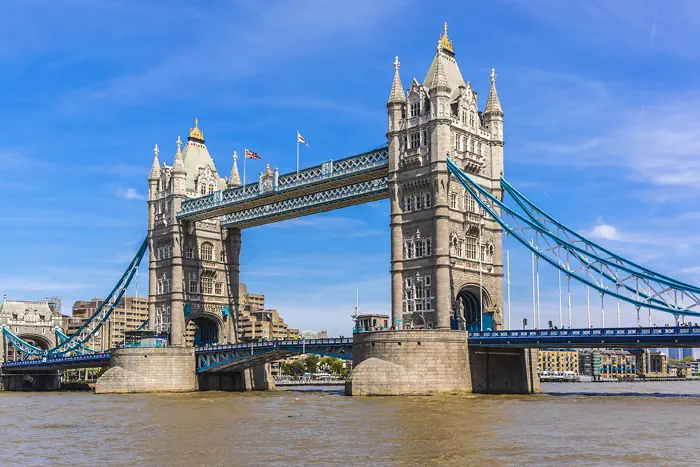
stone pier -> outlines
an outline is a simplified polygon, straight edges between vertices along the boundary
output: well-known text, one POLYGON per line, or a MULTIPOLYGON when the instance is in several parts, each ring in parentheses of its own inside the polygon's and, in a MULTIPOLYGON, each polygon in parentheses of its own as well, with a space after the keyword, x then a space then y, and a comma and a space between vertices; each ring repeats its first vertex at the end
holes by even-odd
POLYGON ((159 348, 137 347, 133 348, 112 349, 110 361, 110 367, 97 381, 95 387, 95 393, 137 393, 160 392, 188 392, 197 390, 197 384, 195 358, 193 348, 181 347, 167 347, 159 348))
POLYGON ((537 374, 537 349, 487 348, 471 348, 470 353, 470 364, 472 379, 472 390, 476 393, 503 394, 526 394, 539 392, 540 388, 539 378, 537 374))
POLYGON ((3 374, 0 383, 0 390, 5 391, 54 391, 60 389, 60 376, 57 371, 47 371, 45 372, 38 372, 30 374, 3 374))
POLYGON ((445 393, 471 393, 471 378, 468 353, 467 332, 444 330, 396 330, 359 333, 355 334, 353 344, 353 370, 346 383, 346 395, 427 395, 445 393))
POLYGON ((524 349, 470 349, 468 345, 467 332, 448 330, 397 330, 359 333, 355 334, 353 344, 353 370, 346 383, 346 395, 384 396, 389 395, 425 395, 471 393, 518 394, 539 392, 539 379, 536 373, 537 357, 536 351, 524 349))
POLYGON ((274 389, 275 386, 270 364, 262 364, 239 371, 222 372, 212 373, 204 373, 198 375, 198 389, 202 391, 212 390, 229 391, 258 391, 274 389))

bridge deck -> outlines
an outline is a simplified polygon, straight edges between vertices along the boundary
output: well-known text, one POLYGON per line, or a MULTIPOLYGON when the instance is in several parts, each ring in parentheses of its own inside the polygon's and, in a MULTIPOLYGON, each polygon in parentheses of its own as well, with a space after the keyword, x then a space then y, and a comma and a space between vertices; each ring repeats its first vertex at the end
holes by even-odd
MULTIPOLYGON (((597 328, 548 330, 513 330, 469 332, 469 348, 492 347, 533 348, 545 349, 560 348, 601 348, 700 347, 700 326, 668 327, 597 328)), ((235 371, 262 363, 283 359, 295 354, 310 353, 352 359, 352 338, 331 338, 327 339, 267 341, 243 344, 224 344, 194 348, 198 372, 218 372, 235 371)), ((19 373, 37 370, 59 370, 105 366, 109 364, 110 351, 97 354, 39 360, 29 360, 3 363, 1 367, 4 373, 19 373)))
POLYGON ((677 347, 700 347, 700 327, 681 326, 679 327, 642 327, 620 328, 603 328, 528 330, 512 330, 473 332, 469 332, 469 343, 470 347, 556 348, 605 348, 612 347, 616 348, 677 347))

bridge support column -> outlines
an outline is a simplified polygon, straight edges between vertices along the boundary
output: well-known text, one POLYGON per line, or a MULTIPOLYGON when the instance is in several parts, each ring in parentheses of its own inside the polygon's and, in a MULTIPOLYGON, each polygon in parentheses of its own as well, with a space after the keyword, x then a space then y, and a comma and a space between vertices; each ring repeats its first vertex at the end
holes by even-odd
POLYGON ((54 370, 50 372, 42 373, 37 372, 30 374, 3 374, 1 379, 0 390, 7 391, 54 391, 60 389, 60 374, 54 370))
POLYGON ((462 331, 440 330, 397 330, 387 331, 356 333, 353 340, 353 370, 346 383, 346 395, 425 395, 445 393, 471 393, 471 379, 467 339, 467 333, 462 331))
POLYGON ((540 386, 539 378, 537 374, 537 349, 487 348, 471 348, 470 353, 470 366, 473 392, 478 393, 505 394, 525 394, 539 392, 540 386))
POLYGON ((240 254, 242 243, 241 229, 232 228, 227 230, 226 244, 226 266, 228 278, 229 314, 227 322, 227 335, 228 343, 238 343, 238 327, 240 299, 240 254))
POLYGON ((186 347, 174 347, 152 348, 140 347, 142 348, 123 348, 111 350, 110 367, 97 381, 95 387, 95 393, 137 393, 160 392, 188 392, 197 390, 196 367, 194 349, 186 347))
POLYGON ((271 372, 271 365, 268 363, 237 371, 206 373, 198 374, 198 380, 199 390, 239 391, 243 392, 252 391, 261 391, 274 389, 275 385, 271 372))

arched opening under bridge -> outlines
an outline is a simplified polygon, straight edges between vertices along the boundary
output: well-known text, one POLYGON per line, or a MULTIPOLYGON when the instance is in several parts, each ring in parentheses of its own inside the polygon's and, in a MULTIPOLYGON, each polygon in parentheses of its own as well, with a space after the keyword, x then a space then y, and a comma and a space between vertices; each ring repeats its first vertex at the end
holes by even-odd
POLYGON ((217 344, 219 340, 219 325, 216 320, 206 317, 198 317, 189 321, 187 327, 187 334, 192 336, 192 344, 195 346, 199 346, 217 344))
POLYGON ((479 286, 464 286, 457 295, 457 309, 451 320, 451 329, 464 329, 471 332, 482 331, 482 318, 483 320, 483 330, 493 329, 493 322, 492 315, 486 312, 490 298, 486 290, 479 291, 479 286))
MULTIPOLYGON (((54 345, 50 339, 40 334, 26 333, 18 334, 18 337, 33 346, 45 350, 52 348, 54 345)), ((12 344, 8 342, 6 360, 11 361, 20 360, 22 357, 22 353, 18 351, 12 344)), ((31 359, 38 358, 40 357, 29 357, 31 359)))

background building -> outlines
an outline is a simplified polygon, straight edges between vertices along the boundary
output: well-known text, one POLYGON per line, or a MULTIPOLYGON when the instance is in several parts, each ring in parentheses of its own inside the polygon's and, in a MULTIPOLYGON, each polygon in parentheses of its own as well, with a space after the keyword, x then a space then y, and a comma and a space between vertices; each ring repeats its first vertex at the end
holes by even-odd
POLYGON ((378 328, 383 329, 388 329, 389 325, 389 319, 388 315, 384 314, 361 314, 356 317, 356 321, 355 328, 358 331, 364 331, 373 330, 378 328))
POLYGON ((559 350, 538 350, 538 375, 545 371, 550 372, 573 372, 574 375, 579 375, 579 352, 575 350, 565 349, 559 350))
POLYGON ((637 360, 634 354, 626 350, 590 349, 584 349, 579 354, 579 372, 581 375, 590 376, 596 379, 604 378, 609 379, 631 378, 637 376, 637 360))
MULTIPOLYGON (((124 332, 138 329, 148 318, 148 297, 140 297, 126 296, 121 299, 106 322, 85 345, 96 350, 105 350, 120 345, 124 339, 124 332)), ((65 329, 66 334, 70 335, 78 331, 83 324, 90 318, 105 300, 97 298, 87 301, 76 301, 73 306, 73 311, 65 329)))

